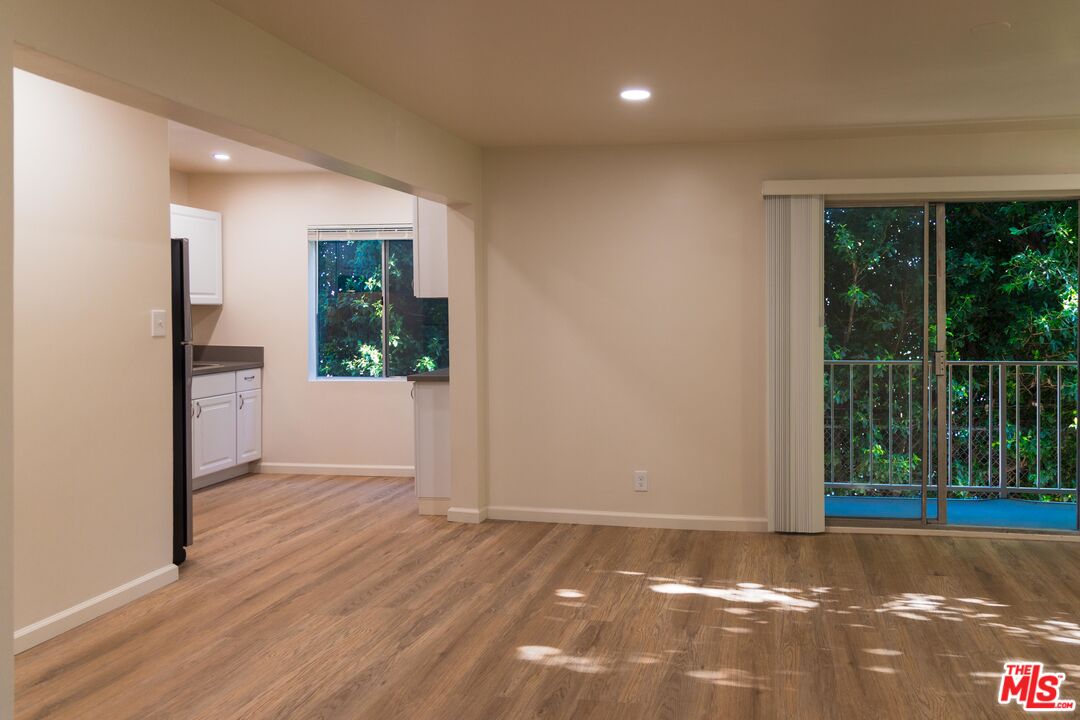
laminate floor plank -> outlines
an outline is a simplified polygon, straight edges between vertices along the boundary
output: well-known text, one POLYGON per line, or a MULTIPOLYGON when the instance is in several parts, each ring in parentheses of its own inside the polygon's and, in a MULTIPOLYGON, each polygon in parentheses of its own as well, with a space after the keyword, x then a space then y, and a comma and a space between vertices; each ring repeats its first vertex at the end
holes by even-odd
POLYGON ((17 718, 189 719, 280 718, 284 719, 611 718, 615 720, 701 718, 1009 718, 1021 711, 996 704, 997 673, 1006 659, 1038 660, 1070 675, 1063 695, 1080 700, 1080 544, 950 537, 830 534, 816 537, 503 522, 463 525, 418 515, 410 479, 255 474, 200 491, 195 496, 196 540, 178 582, 17 656, 16 661, 17 718))

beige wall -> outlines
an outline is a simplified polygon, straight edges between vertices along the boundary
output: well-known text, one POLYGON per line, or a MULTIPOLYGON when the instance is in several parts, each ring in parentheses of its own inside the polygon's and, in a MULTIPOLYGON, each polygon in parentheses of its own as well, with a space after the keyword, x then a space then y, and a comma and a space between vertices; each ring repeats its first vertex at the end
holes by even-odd
POLYGON ((12 141, 11 5, 7 0, 0 0, 0 719, 13 717, 13 665, 12 654, 13 620, 13 511, 12 364, 13 298, 12 141))
POLYGON ((170 178, 170 202, 178 204, 187 205, 188 199, 189 175, 186 173, 170 169, 169 180, 170 178))
POLYGON ((448 517, 455 521, 479 522, 488 503, 486 465, 487 459, 486 400, 483 393, 486 386, 486 352, 484 347, 485 309, 482 302, 472 302, 473 297, 484 298, 485 269, 479 217, 475 221, 452 208, 448 214, 449 322, 452 376, 450 391, 451 423, 451 461, 452 497, 448 517))
POLYGON ((490 503, 494 507, 560 508, 621 513, 669 514, 760 519, 765 518, 765 271, 762 181, 768 179, 1046 173, 1076 172, 1080 167, 1080 131, 1035 132, 640 147, 493 151, 486 154, 484 171, 485 235, 487 239, 490 503), (630 475, 638 468, 650 471, 650 491, 634 494, 630 475))
POLYGON ((479 149, 358 84, 208 0, 178 0, 150 2, 143 0, 15 0, 15 40, 21 47, 18 64, 41 75, 67 75, 75 85, 181 122, 256 145, 273 144, 267 148, 314 164, 458 202, 479 201, 481 156, 479 149), (312 114, 312 108, 334 108, 334 112, 312 114))
POLYGON ((413 223, 413 196, 333 173, 289 174, 190 174, 187 197, 190 205, 223 213, 224 301, 222 307, 193 307, 194 338, 200 344, 264 346, 266 364, 263 377, 264 467, 273 471, 275 465, 330 465, 365 474, 395 473, 411 474, 414 461, 412 403, 409 384, 400 380, 310 381, 308 363, 309 316, 307 227, 347 223, 413 223))
POLYGON ((170 265, 168 238, 168 154, 166 121, 22 72, 15 77, 15 477, 15 627, 26 626, 171 563, 171 359, 169 338, 150 338, 150 309, 170 307, 170 265))

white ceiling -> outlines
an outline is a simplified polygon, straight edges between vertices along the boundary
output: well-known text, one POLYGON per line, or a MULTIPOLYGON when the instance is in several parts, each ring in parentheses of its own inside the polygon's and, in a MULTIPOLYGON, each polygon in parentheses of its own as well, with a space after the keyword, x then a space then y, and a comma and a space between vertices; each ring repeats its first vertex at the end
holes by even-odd
POLYGON ((168 124, 170 158, 170 169, 188 173, 267 173, 324 172, 321 168, 209 133, 171 121, 168 124), (212 156, 216 151, 230 154, 231 160, 224 162, 214 160, 212 156))
POLYGON ((963 125, 987 122, 1080 119, 1080 0, 520 0, 214 0, 221 5, 352 78, 468 140, 487 146, 677 141, 904 126, 963 125), (652 87, 653 100, 637 107, 619 101, 617 90, 632 83, 652 87))

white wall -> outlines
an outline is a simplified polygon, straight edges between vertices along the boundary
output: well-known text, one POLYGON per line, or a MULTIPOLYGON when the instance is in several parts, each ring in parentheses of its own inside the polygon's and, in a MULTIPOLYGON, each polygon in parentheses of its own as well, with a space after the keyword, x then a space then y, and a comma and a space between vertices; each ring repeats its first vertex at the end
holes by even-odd
POLYGON ((595 514, 586 519, 633 524, 688 524, 705 527, 765 528, 765 234, 761 182, 767 179, 1049 173, 1080 170, 1080 130, 1021 133, 930 135, 833 140, 491 151, 485 155, 484 179, 488 334, 490 504, 495 517, 552 517, 535 509, 572 509, 595 514), (650 491, 632 492, 632 471, 649 470, 650 491))
POLYGON ((169 308, 170 291, 168 147, 166 121, 23 72, 15 73, 15 287, 14 304, 15 626, 20 629, 156 570, 171 567, 171 359, 169 338, 150 338, 150 309, 169 308))
POLYGON ((413 414, 409 383, 399 380, 310 380, 308 363, 309 313, 307 228, 312 225, 413 223, 413 197, 336 173, 194 174, 187 176, 187 203, 223 213, 224 277, 224 304, 217 308, 193 307, 194 337, 199 344, 264 346, 265 362, 263 377, 264 425, 263 468, 269 471, 349 472, 359 474, 411 474, 414 463, 413 414))

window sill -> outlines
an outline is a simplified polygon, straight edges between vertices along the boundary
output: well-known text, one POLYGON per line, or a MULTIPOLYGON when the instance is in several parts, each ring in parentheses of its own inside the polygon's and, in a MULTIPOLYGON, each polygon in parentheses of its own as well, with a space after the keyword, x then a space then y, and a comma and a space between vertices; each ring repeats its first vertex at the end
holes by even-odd
POLYGON ((316 383, 403 383, 408 382, 406 376, 395 376, 393 377, 309 377, 309 382, 316 383))

